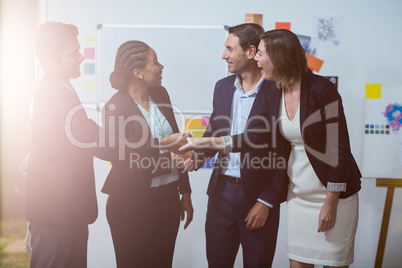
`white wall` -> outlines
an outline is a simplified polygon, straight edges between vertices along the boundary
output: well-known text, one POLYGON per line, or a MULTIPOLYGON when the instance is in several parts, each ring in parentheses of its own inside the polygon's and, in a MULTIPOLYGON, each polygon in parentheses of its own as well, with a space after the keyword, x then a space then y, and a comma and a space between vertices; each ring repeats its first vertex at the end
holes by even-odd
MULTIPOLYGON (((97 24, 203 25, 236 25, 244 22, 246 12, 264 14, 263 25, 266 30, 273 29, 276 21, 288 21, 292 23, 292 31, 299 34, 312 35, 312 15, 344 16, 344 46, 340 49, 319 49, 317 56, 325 61, 319 74, 339 76, 339 90, 342 95, 350 134, 352 151, 361 168, 363 154, 363 119, 365 83, 376 83, 400 84, 402 55, 400 48, 402 44, 402 17, 399 13, 402 9, 402 0, 358 0, 354 1, 338 0, 284 0, 280 1, 258 0, 251 2, 237 0, 227 1, 206 0, 196 2, 185 0, 156 1, 114 0, 41 0, 42 10, 41 18, 72 23, 80 27, 81 37, 88 33, 96 33, 97 24)), ((374 179, 364 179, 360 195, 360 218, 356 240, 355 255, 355 263, 350 267, 373 267, 375 258, 385 198, 386 188, 376 188, 374 179)), ((206 207, 206 186, 208 179, 207 170, 191 174, 195 212, 195 218, 188 230, 179 232, 174 262, 174 267, 206 267, 204 232, 204 223, 206 207)), ((97 222, 92 226, 89 244, 89 267, 114 267, 113 249, 104 213, 105 196, 99 190, 104 181, 108 167, 106 163, 96 160, 96 171, 100 214, 97 222)), ((402 199, 402 189, 396 189, 384 259, 384 267, 396 267, 402 263, 402 199)), ((289 267, 286 254, 285 207, 282 204, 282 216, 274 267, 289 267)), ((96 92, 80 92, 80 97, 85 101, 96 101, 96 92)), ((79 89, 82 83, 77 79, 75 88, 79 89)), ((223 45, 215 49, 223 50, 223 45)), ((241 263, 237 261, 237 267, 241 267, 241 263)))

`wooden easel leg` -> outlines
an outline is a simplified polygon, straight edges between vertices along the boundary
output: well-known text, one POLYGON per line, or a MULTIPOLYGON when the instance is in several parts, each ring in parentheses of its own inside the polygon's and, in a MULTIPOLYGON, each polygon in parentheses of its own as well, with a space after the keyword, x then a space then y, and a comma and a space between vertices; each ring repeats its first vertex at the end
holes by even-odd
POLYGON ((385 247, 388 229, 389 226, 390 216, 392 205, 395 187, 388 187, 384 209, 382 222, 379 240, 375 264, 375 268, 381 268, 382 264, 385 247))

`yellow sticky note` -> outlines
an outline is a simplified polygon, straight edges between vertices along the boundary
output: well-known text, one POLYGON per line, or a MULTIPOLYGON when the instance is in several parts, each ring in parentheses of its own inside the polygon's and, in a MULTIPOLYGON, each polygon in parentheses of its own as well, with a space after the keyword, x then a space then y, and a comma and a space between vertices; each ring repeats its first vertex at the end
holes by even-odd
POLYGON ((94 34, 86 34, 85 37, 85 46, 95 46, 96 42, 96 35, 94 34))
POLYGON ((381 84, 366 84, 366 98, 375 99, 381 99, 381 84))
POLYGON ((96 90, 96 81, 94 80, 86 80, 85 83, 85 91, 95 92, 96 90))
POLYGON ((202 137, 204 133, 207 128, 208 127, 202 126, 194 126, 192 130, 192 133, 193 137, 202 137))
POLYGON ((202 119, 185 119, 185 131, 192 131, 193 127, 198 126, 202 127, 202 119))

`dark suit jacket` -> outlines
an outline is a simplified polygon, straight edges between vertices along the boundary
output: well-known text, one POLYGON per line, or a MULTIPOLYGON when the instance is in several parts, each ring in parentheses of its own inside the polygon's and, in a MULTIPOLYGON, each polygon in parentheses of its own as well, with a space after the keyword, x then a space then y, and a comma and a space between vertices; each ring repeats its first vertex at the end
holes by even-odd
MULTIPOLYGON (((245 195, 251 204, 254 204, 259 198, 273 205, 276 205, 285 200, 286 196, 288 181, 286 176, 275 176, 274 151, 272 147, 261 149, 245 149, 241 154, 241 163, 245 163, 241 169, 242 186, 245 195), (264 159, 264 164, 257 164, 264 159), (256 164, 251 164, 253 160, 256 164)), ((232 101, 235 89, 234 82, 237 75, 233 75, 220 80, 216 83, 213 100, 213 111, 206 131, 204 137, 217 136, 215 137, 230 135, 231 124, 230 120, 232 101)), ((272 109, 271 107, 267 107, 270 93, 274 95, 279 93, 273 83, 264 81, 258 92, 251 110, 246 128, 247 130, 253 121, 257 125, 264 124, 266 116, 267 109, 272 109)), ((210 180, 207 193, 211 197, 215 192, 217 187, 218 177, 221 172, 221 166, 220 162, 224 155, 220 150, 210 180)), ((218 151, 209 149, 195 149, 199 159, 205 160, 215 155, 218 151)), ((268 140, 271 136, 270 132, 262 129, 260 140, 268 140)), ((280 172, 287 172, 283 167, 280 172)))
MULTIPOLYGON (((122 91, 117 91, 107 102, 104 108, 104 125, 106 130, 110 135, 108 139, 112 140, 119 149, 120 158, 112 161, 112 168, 102 189, 103 192, 111 196, 131 203, 140 205, 147 201, 148 194, 151 188, 152 178, 170 172, 170 168, 167 168, 166 162, 171 164, 170 153, 159 154, 159 147, 157 139, 153 138, 149 127, 146 121, 138 107, 128 92, 122 91), (119 132, 119 125, 123 128, 119 132)), ((158 107, 169 123, 175 134, 179 131, 173 112, 169 96, 165 88, 161 87, 154 87, 149 90, 149 94, 152 100, 158 107)), ((181 193, 187 193, 191 192, 188 174, 180 172, 179 185, 179 189, 181 193)))
MULTIPOLYGON (((347 126, 342 104, 342 99, 332 83, 328 79, 314 74, 309 70, 302 76, 301 83, 300 110, 300 127, 308 158, 316 174, 324 186, 327 187, 328 182, 335 183, 346 183, 346 192, 341 192, 340 198, 345 198, 359 191, 361 187, 361 174, 355 161, 351 153, 347 126)), ((245 145, 245 139, 248 139, 258 144, 262 144, 265 138, 261 133, 254 132, 241 135, 234 136, 234 151, 247 149, 245 145)), ((288 159, 291 151, 291 146, 289 142, 282 137, 277 128, 277 144, 276 149, 277 155, 288 159)), ((271 98, 273 102, 277 102, 276 119, 279 115, 279 104, 281 101, 281 95, 276 95, 271 98)), ((265 127, 257 122, 252 127, 258 129, 262 129, 265 127)))
POLYGON ((89 119, 83 109, 75 112, 70 124, 68 120, 68 114, 72 112, 74 107, 82 107, 78 96, 59 81, 49 77, 45 77, 36 91, 33 99, 31 125, 32 150, 28 165, 26 187, 26 217, 28 221, 35 224, 58 228, 71 227, 94 222, 97 217, 97 205, 93 166, 93 155, 102 157, 103 153, 99 148, 82 148, 73 144, 74 140, 85 143, 98 142, 99 127, 95 122, 89 119), (68 130, 72 131, 70 135, 68 130))

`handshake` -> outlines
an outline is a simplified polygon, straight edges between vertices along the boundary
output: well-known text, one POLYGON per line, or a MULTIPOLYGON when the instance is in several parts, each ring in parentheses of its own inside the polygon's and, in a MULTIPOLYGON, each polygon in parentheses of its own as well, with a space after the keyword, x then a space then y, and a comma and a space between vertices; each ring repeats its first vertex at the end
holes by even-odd
POLYGON ((182 168, 187 171, 192 171, 197 169, 202 166, 203 160, 199 161, 197 155, 192 149, 195 148, 207 148, 215 150, 224 150, 226 146, 223 137, 208 137, 196 138, 192 137, 190 133, 175 133, 169 137, 160 139, 160 143, 161 149, 168 150, 172 155, 172 159, 176 162, 178 167, 182 168))
POLYGON ((192 137, 190 133, 175 133, 169 137, 160 139, 160 149, 167 150, 171 153, 172 159, 178 167, 183 169, 186 171, 192 171, 198 169, 197 162, 197 156, 192 149, 195 148, 195 144, 191 141, 192 137))

